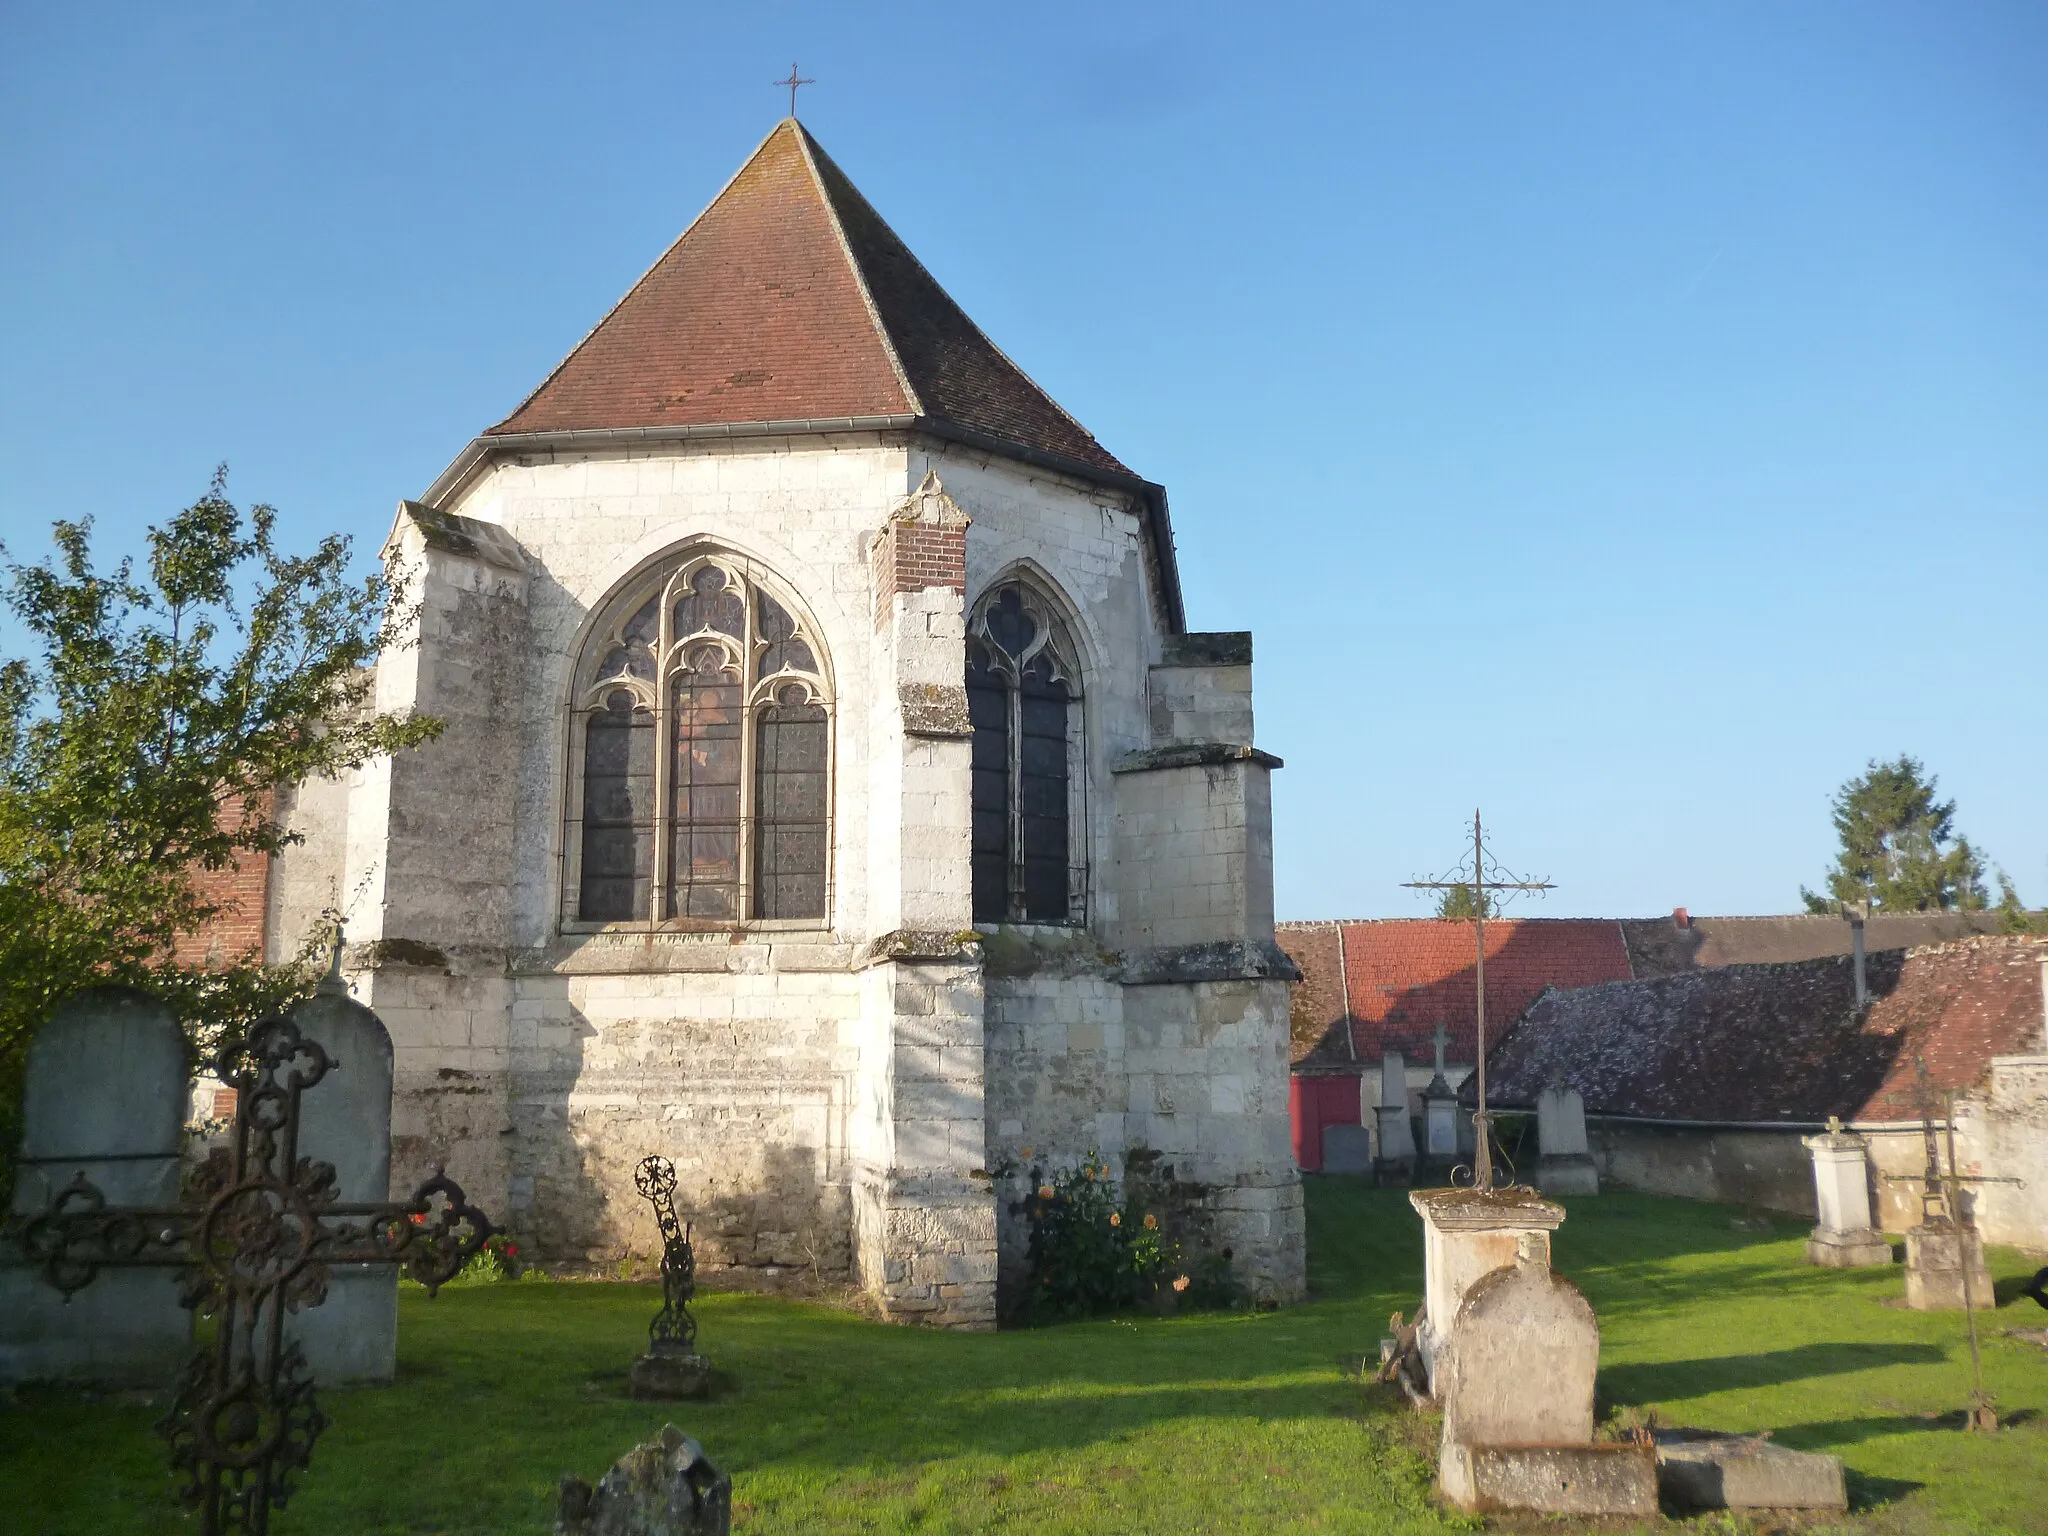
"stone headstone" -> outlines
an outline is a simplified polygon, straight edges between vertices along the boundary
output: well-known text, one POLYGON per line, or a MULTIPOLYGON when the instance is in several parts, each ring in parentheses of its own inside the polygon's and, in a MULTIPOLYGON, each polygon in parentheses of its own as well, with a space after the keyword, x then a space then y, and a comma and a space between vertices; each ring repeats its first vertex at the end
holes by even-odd
POLYGON ((1862 1137, 1843 1128, 1838 1119, 1830 1119, 1828 1132, 1802 1139, 1812 1158, 1819 1220, 1806 1245, 1807 1262, 1824 1267, 1858 1267, 1891 1263, 1891 1246, 1872 1225, 1865 1142, 1862 1137))
POLYGON ((1432 1164, 1443 1165, 1455 1162, 1460 1149, 1459 1143, 1456 1096, 1446 1080, 1439 1075, 1425 1092, 1424 1110, 1425 1152, 1432 1164))
MULTIPOLYGON (((173 1207, 179 1202, 183 1119, 188 1100, 188 1058, 182 1032, 167 1006, 141 993, 119 988, 94 988, 70 998, 39 1031, 30 1046, 23 1100, 23 1133, 12 1209, 16 1217, 38 1215, 81 1172, 113 1206, 173 1207)), ((39 1271, 13 1262, 18 1253, 0 1253, 0 1384, 47 1381, 159 1389, 173 1381, 191 1349, 193 1315, 181 1305, 177 1271, 166 1268, 105 1269, 67 1302, 39 1271)))
POLYGON ((1598 1175, 1589 1150, 1583 1100, 1575 1088, 1555 1083, 1538 1094, 1537 1107, 1539 1158, 1536 1183, 1547 1195, 1589 1195, 1598 1193, 1598 1175))
POLYGON ((1565 1219, 1565 1209, 1524 1188, 1438 1189, 1410 1193, 1410 1204, 1424 1220, 1425 1296, 1416 1345, 1430 1374, 1431 1390, 1437 1393, 1436 1360, 1450 1327, 1473 1284, 1502 1265, 1512 1265, 1530 1243, 1547 1265, 1549 1236, 1565 1219))
POLYGON ((732 1481, 705 1458, 700 1445, 669 1423, 656 1439, 638 1446, 617 1461, 595 1488, 571 1475, 562 1478, 555 1536, 729 1536, 732 1481))
POLYGON ((1379 1151, 1377 1169, 1383 1181, 1396 1184, 1407 1182, 1413 1177, 1416 1151, 1409 1112, 1405 1063, 1400 1052, 1390 1051, 1383 1054, 1377 1115, 1379 1151))
POLYGON ((1994 1305, 1993 1283, 1984 1262, 1981 1236, 1974 1225, 1943 1218, 1911 1228, 1905 1233, 1905 1299, 1907 1307, 1918 1310, 1961 1310, 1966 1306, 1965 1285, 1967 1277, 1969 1306, 1986 1309, 1994 1305))
MULTIPOLYGON (((324 1048, 334 1065, 301 1099, 299 1155, 335 1165, 340 1203, 380 1202, 389 1199, 393 1047, 387 1030, 375 1013, 350 999, 337 977, 288 1010, 292 1023, 324 1048)), ((395 1265, 332 1266, 324 1304, 287 1317, 287 1335, 301 1342, 312 1377, 322 1384, 391 1380, 395 1377, 398 1277, 395 1265)))
POLYGON ((1439 1475, 1445 1496, 1466 1508, 1530 1509, 1553 1513, 1655 1515, 1658 1507, 1655 1456, 1648 1444, 1593 1442, 1594 1386, 1600 1352, 1596 1315, 1574 1284, 1548 1269, 1546 1234, 1523 1239, 1515 1263, 1492 1270, 1471 1286, 1450 1327, 1439 1370, 1444 1413, 1439 1475))
POLYGON ((1322 1171, 1326 1173, 1371 1173, 1374 1167, 1371 1132, 1364 1126, 1338 1123, 1325 1125, 1322 1131, 1322 1171))

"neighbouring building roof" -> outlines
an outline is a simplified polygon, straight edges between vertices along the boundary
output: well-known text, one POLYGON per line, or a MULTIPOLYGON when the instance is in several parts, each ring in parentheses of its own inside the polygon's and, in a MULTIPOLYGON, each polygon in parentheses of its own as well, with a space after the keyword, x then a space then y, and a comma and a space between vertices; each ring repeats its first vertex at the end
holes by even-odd
MULTIPOLYGON (((1476 1058, 1474 925, 1466 921, 1435 919, 1279 924, 1277 938, 1304 974, 1292 997, 1292 1059, 1297 1070, 1350 1070, 1355 1060, 1377 1066, 1385 1050, 1401 1050, 1410 1061, 1434 1059, 1434 1031, 1441 1022, 1447 1032, 1447 1059, 1469 1064, 1476 1058), (1344 1038, 1347 1001, 1351 1039, 1344 1038)), ((1486 923, 1486 1006, 1490 1033, 1502 1030, 1548 987, 1583 987, 1630 977, 1629 960, 1618 923, 1605 919, 1500 919, 1486 923)))
POLYGON ((1589 1112, 1720 1122, 1916 1120, 1915 1059, 1924 1057, 1936 1088, 1966 1089, 1979 1082, 1993 1056, 2043 1052, 2042 956, 2048 956, 2048 941, 2027 937, 1982 936, 1933 946, 1871 954, 1866 970, 1873 1001, 1860 1017, 1855 1011, 1852 961, 1844 957, 1722 967, 1546 994, 1530 1007, 1489 1056, 1490 1096, 1503 1104, 1528 1104, 1553 1081, 1578 1089, 1589 1112))
MULTIPOLYGON (((1691 917, 1681 910, 1669 918, 1625 919, 1620 923, 1633 975, 1639 979, 1705 967, 1786 962, 1848 953, 1851 946, 1850 924, 1836 915, 1814 915, 1691 917)), ((1999 918, 1995 912, 1933 912, 1876 914, 1867 920, 1865 938, 1867 951, 1903 949, 1996 932, 1999 918)))
POLYGON ((995 346, 955 303, 804 128, 792 117, 777 126, 712 203, 544 382, 487 436, 591 430, 896 419, 897 425, 942 424, 1123 478, 1132 474, 995 346))

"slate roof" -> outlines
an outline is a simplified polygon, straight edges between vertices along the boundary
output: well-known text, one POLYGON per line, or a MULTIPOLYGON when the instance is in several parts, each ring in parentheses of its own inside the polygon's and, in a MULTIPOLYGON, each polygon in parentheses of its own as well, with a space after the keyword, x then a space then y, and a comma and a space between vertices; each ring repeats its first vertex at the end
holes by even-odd
POLYGON ((961 310, 803 127, 794 118, 779 123, 713 202, 541 385, 486 437, 546 432, 891 418, 952 426, 1018 448, 1126 479, 1132 474, 997 348, 961 310))
POLYGON ((1930 947, 1872 953, 1866 967, 1873 1002, 1860 1018, 1855 1013, 1852 963, 1847 957, 1702 969, 1675 975, 1546 994, 1531 1006, 1490 1055, 1490 1097, 1503 1104, 1528 1104, 1552 1080, 1577 1088, 1590 1111, 1665 1119, 1734 1122, 1918 1119, 1914 1098, 1915 1058, 1924 1056, 1936 1087, 1966 1089, 1978 1083, 1994 1055, 2041 1053, 2043 1003, 2039 959, 2048 953, 2048 940, 1989 935, 1930 947))
MULTIPOLYGON (((1278 924, 1277 939, 1304 974, 1292 993, 1292 1059, 1297 1070, 1350 1070, 1354 1060, 1377 1066, 1384 1050, 1401 1050, 1411 1062, 1433 1060, 1433 1033, 1440 1021, 1447 1030, 1447 1060, 1468 1064, 1476 1059, 1474 941, 1471 922, 1437 919, 1278 924), (1347 1046, 1342 1025, 1348 985, 1352 1042, 1347 1046), (1338 966, 1340 928, 1345 966, 1338 966)), ((1486 923, 1486 1007, 1490 1034, 1497 1035, 1548 987, 1581 987, 1631 976, 1619 924, 1607 919, 1501 919, 1486 923)))
MULTIPOLYGON (((1620 923, 1635 978, 1674 974, 1699 967, 1786 962, 1848 953, 1851 946, 1850 924, 1838 916, 1784 915, 1780 916, 1695 916, 1680 923, 1673 918, 1625 919, 1620 923)), ((1903 949, 1995 932, 1999 923, 1996 912, 1935 912, 1875 914, 1866 922, 1866 951, 1903 949)))

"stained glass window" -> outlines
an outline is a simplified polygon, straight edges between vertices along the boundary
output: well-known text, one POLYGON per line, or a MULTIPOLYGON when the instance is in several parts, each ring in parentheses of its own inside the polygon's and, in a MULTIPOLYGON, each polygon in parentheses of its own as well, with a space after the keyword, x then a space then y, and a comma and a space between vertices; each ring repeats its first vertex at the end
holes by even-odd
POLYGON ((573 917, 586 922, 650 921, 687 927, 731 924, 743 919, 824 921, 829 905, 830 700, 815 638, 785 604, 758 585, 736 559, 687 559, 638 587, 645 599, 615 605, 629 615, 594 637, 582 712, 580 866, 573 917))
POLYGON ((972 910, 976 921, 1068 922, 1076 919, 1076 885, 1071 829, 1078 691, 1072 651, 1050 606, 1018 582, 995 588, 978 603, 970 624, 966 683, 972 738, 971 816, 972 910))

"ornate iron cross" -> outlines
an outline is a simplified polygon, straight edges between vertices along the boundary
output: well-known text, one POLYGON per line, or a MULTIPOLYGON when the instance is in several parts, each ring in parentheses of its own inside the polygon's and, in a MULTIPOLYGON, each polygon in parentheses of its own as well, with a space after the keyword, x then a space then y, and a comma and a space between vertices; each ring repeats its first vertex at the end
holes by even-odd
POLYGON ((23 1250, 67 1300, 103 1269, 144 1266, 181 1268, 183 1304, 218 1320, 214 1340, 197 1351, 179 1377, 170 1409, 156 1429, 167 1439, 184 1507, 200 1511, 204 1536, 262 1536, 291 1493, 291 1474, 307 1469, 315 1441, 326 1426, 299 1346, 284 1339, 285 1316, 323 1303, 331 1265, 393 1263, 432 1292, 462 1269, 496 1230, 454 1182, 437 1171, 405 1203, 339 1203, 334 1166, 297 1154, 301 1097, 337 1064, 288 1017, 274 1015, 222 1050, 213 1069, 238 1097, 230 1139, 187 1177, 182 1204, 167 1208, 113 1208, 81 1171, 44 1212, 19 1224, 23 1250))
MULTIPOLYGON (((1485 1190, 1494 1186, 1487 1091, 1484 979, 1485 971, 1484 930, 1490 894, 1554 890, 1553 882, 1503 879, 1497 865, 1490 864, 1485 849, 1480 812, 1475 810, 1472 828, 1472 860, 1470 878, 1460 878, 1461 870, 1448 879, 1404 882, 1404 888, 1446 891, 1469 889, 1473 894, 1475 943, 1476 1108, 1473 1118, 1475 1133, 1474 1188, 1485 1190)), ((1439 1044, 1438 1071, 1442 1068, 1442 1048, 1439 1044)))
POLYGON ((665 1302, 650 1324, 650 1353, 693 1353, 698 1324, 686 1307, 694 1295, 694 1256, 690 1241, 691 1226, 680 1223, 672 1200, 677 1178, 671 1161, 657 1154, 644 1158, 635 1173, 636 1189, 652 1206, 665 1244, 661 1268, 665 1302))

